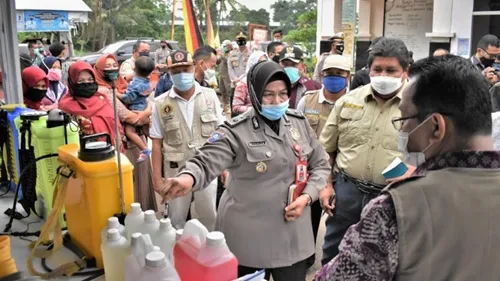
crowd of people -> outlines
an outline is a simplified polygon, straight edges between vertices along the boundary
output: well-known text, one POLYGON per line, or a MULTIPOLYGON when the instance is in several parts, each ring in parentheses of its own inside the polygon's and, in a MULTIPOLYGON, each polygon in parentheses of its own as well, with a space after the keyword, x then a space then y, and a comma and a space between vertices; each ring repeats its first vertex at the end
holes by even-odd
POLYGON ((133 56, 120 66, 113 55, 105 54, 92 66, 84 61, 70 62, 65 59, 65 50, 58 42, 49 47, 51 56, 43 57, 41 47, 33 44, 32 64, 22 71, 24 101, 27 107, 37 110, 61 109, 78 120, 81 135, 108 133, 115 140, 115 126, 119 126, 123 150, 134 165, 135 199, 147 209, 157 210, 155 192, 161 196, 175 228, 182 229, 189 218, 198 218, 208 229, 223 231, 229 248, 239 260, 238 276, 243 276, 262 268, 275 281, 304 281, 309 268, 314 264, 316 243, 321 217, 327 214, 321 269, 316 273, 315 281, 348 280, 497 280, 500 274, 497 268, 500 226, 496 222, 500 194, 497 187, 500 169, 500 113, 500 82, 500 40, 493 35, 486 35, 479 41, 475 55, 468 59, 452 55, 445 49, 436 50, 432 56, 415 61, 402 40, 380 37, 371 41, 367 66, 351 76, 352 62, 343 56, 343 34, 335 34, 331 39, 331 50, 320 57, 311 80, 307 77, 302 49, 282 42, 282 31, 276 31, 266 50, 251 50, 243 32, 237 34, 234 43, 226 39, 219 50, 203 45, 192 54, 183 50, 167 50, 165 41, 151 60, 148 42, 139 41, 135 44, 133 56), (404 162, 407 171, 396 177, 386 178, 382 172, 398 157, 404 162), (162 73, 158 83, 151 83, 149 76, 155 70, 162 73), (113 101, 117 96, 119 121, 114 119, 113 101))

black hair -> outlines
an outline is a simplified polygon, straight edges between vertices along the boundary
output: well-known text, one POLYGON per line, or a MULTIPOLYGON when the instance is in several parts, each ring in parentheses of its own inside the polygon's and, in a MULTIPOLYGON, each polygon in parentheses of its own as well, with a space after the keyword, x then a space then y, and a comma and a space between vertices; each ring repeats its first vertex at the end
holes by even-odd
POLYGON ((56 57, 60 56, 60 55, 65 49, 65 45, 59 42, 55 42, 57 43, 54 43, 49 46, 49 50, 52 55, 52 56, 56 57))
POLYGON ((28 46, 27 44, 28 48, 29 49, 35 48, 34 47, 34 45, 38 45, 39 44, 35 41, 30 41, 32 40, 28 41, 28 46))
POLYGON ((414 62, 413 55, 414 55, 413 51, 408 51, 409 61, 409 65, 412 65, 414 62))
POLYGON ((498 37, 494 35, 490 34, 487 34, 480 39, 477 45, 477 48, 480 48, 484 50, 487 50, 489 46, 498 47, 500 46, 500 41, 498 37))
POLYGON ((377 57, 392 57, 396 58, 401 66, 405 71, 409 65, 409 60, 410 56, 406 46, 400 39, 387 38, 383 38, 378 42, 372 46, 369 53, 368 64, 370 68, 376 56, 377 57))
POLYGON ((496 84, 490 88, 490 93, 492 105, 492 112, 496 112, 500 111, 500 84, 496 84))
POLYGON ((375 38, 371 41, 370 48, 377 44, 381 40, 385 38, 384 36, 380 36, 375 38))
POLYGON ((211 57, 212 54, 217 55, 217 54, 216 50, 209 46, 205 46, 207 45, 203 46, 202 46, 195 51, 193 55, 193 59, 195 63, 200 60, 208 61, 211 57))
POLYGON ((271 52, 275 53, 276 46, 281 46, 285 45, 281 42, 272 42, 268 44, 267 49, 267 53, 271 53, 271 52))
POLYGON ((134 44, 133 48, 133 52, 138 51, 139 48, 141 44, 148 44, 148 43, 144 41, 139 40, 134 44))
POLYGON ((274 30, 272 34, 274 35, 280 33, 278 34, 283 35, 283 31, 280 29, 276 29, 278 30, 274 30))
POLYGON ((151 58, 147 57, 139 57, 139 58, 135 60, 135 71, 138 75, 142 77, 146 77, 150 75, 153 71, 155 68, 155 64, 153 60, 151 58))
POLYGON ((451 119, 459 136, 468 137, 479 134, 484 135, 491 135, 492 125, 491 115, 492 109, 489 90, 490 86, 488 82, 472 63, 470 60, 458 56, 450 55, 444 56, 430 57, 419 60, 412 65, 409 70, 409 76, 417 79, 412 100, 418 111, 418 121, 423 122, 431 113, 439 113, 451 119))

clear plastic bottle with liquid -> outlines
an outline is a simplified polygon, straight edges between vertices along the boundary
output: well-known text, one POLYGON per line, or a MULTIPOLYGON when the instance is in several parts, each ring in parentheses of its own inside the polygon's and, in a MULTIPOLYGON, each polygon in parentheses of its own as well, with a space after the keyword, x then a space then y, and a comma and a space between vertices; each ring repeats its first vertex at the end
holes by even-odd
POLYGON ((158 231, 153 237, 153 244, 160 247, 161 251, 166 255, 167 259, 171 262, 173 261, 173 250, 176 240, 176 231, 174 227, 173 227, 169 218, 165 218, 160 220, 160 226, 158 231))
POLYGON ((110 217, 108 219, 106 227, 101 231, 101 243, 107 239, 107 231, 110 229, 114 228, 118 229, 118 230, 120 234, 121 235, 125 237, 126 235, 126 230, 124 226, 120 224, 117 217, 110 217))
POLYGON ((127 239, 130 240, 130 238, 133 233, 140 232, 140 228, 144 221, 144 212, 142 211, 140 203, 132 203, 131 206, 130 211, 127 215, 124 222, 127 234, 127 239))
POLYGON ((139 231, 143 234, 149 234, 152 238, 158 232, 160 223, 156 216, 155 212, 152 210, 148 210, 144 212, 144 219, 142 224, 140 227, 139 231))
POLYGON ((108 230, 107 235, 107 239, 102 243, 101 248, 105 273, 106 281, 124 281, 124 265, 128 250, 128 243, 126 238, 120 235, 118 229, 113 228, 108 230))

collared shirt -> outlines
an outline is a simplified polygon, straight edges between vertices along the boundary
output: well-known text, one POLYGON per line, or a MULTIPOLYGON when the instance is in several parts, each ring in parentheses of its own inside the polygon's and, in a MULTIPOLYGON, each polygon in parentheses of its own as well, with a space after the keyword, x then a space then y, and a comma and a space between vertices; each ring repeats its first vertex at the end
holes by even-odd
POLYGON ((171 51, 167 48, 163 49, 164 48, 160 48, 155 51, 154 60, 155 60, 155 64, 166 64, 167 57, 169 56, 170 52, 171 51))
MULTIPOLYGON (((398 242, 398 231, 395 207, 392 198, 387 193, 371 200, 364 209, 359 222, 348 229, 339 247, 339 254, 331 261, 320 269, 316 274, 315 281, 348 280, 393 280, 399 263, 398 242)), ((500 168, 500 151, 462 151, 446 153, 429 160, 418 168, 414 175, 424 174, 428 171, 449 168, 467 168, 496 169, 500 168)))
POLYGON ((124 77, 130 74, 134 74, 135 72, 135 59, 133 56, 123 62, 120 67, 119 74, 124 77))
MULTIPOLYGON (((335 102, 330 101, 325 98, 324 93, 324 88, 322 87, 319 91, 318 102, 319 104, 326 103, 331 104, 329 105, 334 105, 335 102)), ((306 96, 303 96, 299 102, 296 109, 304 113, 305 113, 305 100, 306 96)))
MULTIPOLYGON (((201 94, 202 87, 195 81, 195 94, 188 100, 186 100, 180 96, 175 92, 175 88, 172 88, 167 94, 172 98, 176 99, 183 116, 190 131, 192 131, 192 126, 194 114, 195 110, 200 110, 195 108, 196 101, 195 99, 196 95, 201 94)), ((161 127, 160 114, 156 111, 156 107, 153 107, 152 118, 152 122, 150 128, 150 137, 157 139, 163 139, 163 131, 161 127)), ((217 126, 221 124, 226 120, 222 112, 222 107, 216 95, 215 91, 211 90, 212 94, 216 97, 215 100, 215 105, 216 113, 218 120, 217 126)), ((156 100, 164 97, 160 96, 154 99, 156 100)))
POLYGON ((382 105, 376 100, 370 84, 353 91, 337 100, 320 137, 320 142, 328 153, 333 153, 337 152, 336 165, 339 169, 343 170, 352 177, 382 185, 387 184, 381 172, 397 157, 402 157, 397 146, 397 131, 393 126, 391 120, 402 116, 398 107, 401 98, 402 90, 395 96, 382 105))
POLYGON ((474 54, 471 58, 472 63, 481 71, 483 71, 485 68, 485 66, 480 62, 474 54))

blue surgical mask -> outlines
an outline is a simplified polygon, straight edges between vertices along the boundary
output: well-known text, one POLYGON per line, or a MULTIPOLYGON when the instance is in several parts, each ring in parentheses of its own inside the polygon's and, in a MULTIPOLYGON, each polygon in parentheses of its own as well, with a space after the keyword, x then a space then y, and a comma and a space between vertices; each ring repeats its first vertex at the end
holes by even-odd
POLYGON ((289 99, 286 100, 286 101, 282 103, 277 105, 273 104, 266 105, 262 105, 261 114, 261 115, 269 120, 274 121, 280 119, 285 113, 289 106, 289 99))
POLYGON ((292 84, 296 83, 299 80, 300 76, 299 69, 295 67, 285 67, 284 69, 292 84))
POLYGON ((175 74, 171 76, 172 81, 174 88, 175 88, 181 91, 186 91, 192 88, 194 84, 194 73, 188 72, 184 72, 176 74, 175 74))
POLYGON ((347 84, 346 77, 338 76, 327 76, 323 78, 323 82, 324 86, 328 92, 333 93, 337 93, 345 89, 347 84))

